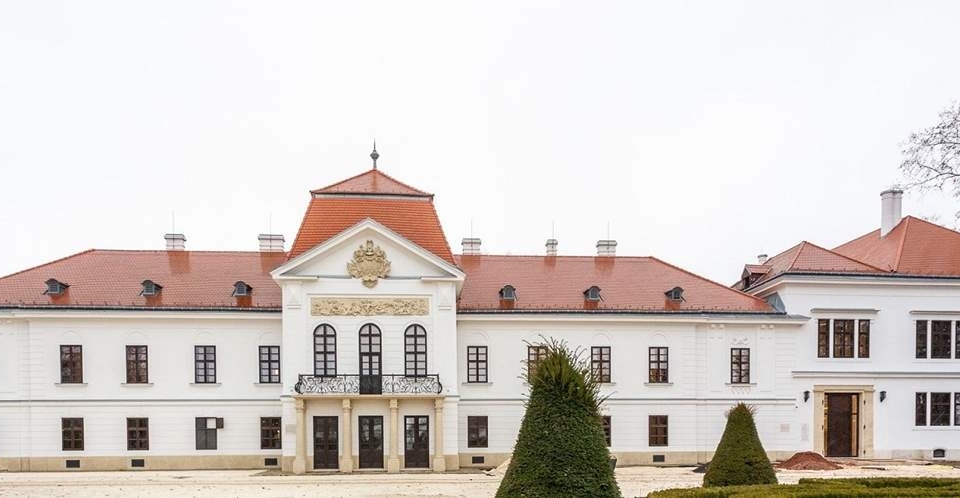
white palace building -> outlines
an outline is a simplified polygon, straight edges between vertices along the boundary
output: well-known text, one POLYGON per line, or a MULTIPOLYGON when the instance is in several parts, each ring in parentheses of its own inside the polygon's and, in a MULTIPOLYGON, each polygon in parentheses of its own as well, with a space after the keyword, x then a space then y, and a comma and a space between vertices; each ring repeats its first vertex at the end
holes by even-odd
POLYGON ((608 445, 621 464, 687 464, 709 461, 725 425, 725 411, 741 400, 755 407, 760 437, 773 459, 809 449, 836 457, 960 459, 960 233, 900 213, 900 191, 882 193, 882 227, 831 250, 806 242, 744 268, 742 280, 732 287, 710 281, 656 258, 616 255, 616 241, 598 240, 596 256, 559 256, 556 240, 547 240, 544 255, 484 255, 479 239, 464 238, 460 255, 450 251, 430 195, 394 179, 375 169, 310 193, 310 203, 292 247, 285 249, 282 235, 261 234, 259 252, 188 251, 182 234, 167 234, 165 251, 90 250, 0 278, 0 469, 15 471, 150 469, 276 468, 291 472, 429 469, 433 471, 495 466, 510 456, 524 411, 524 365, 538 361, 537 340, 551 336, 583 349, 608 398, 602 408, 608 445))

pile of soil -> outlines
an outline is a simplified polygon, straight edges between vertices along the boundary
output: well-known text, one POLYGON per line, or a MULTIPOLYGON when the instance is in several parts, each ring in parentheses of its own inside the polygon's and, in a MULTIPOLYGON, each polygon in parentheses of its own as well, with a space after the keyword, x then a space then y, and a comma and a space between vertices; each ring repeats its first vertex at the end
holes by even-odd
POLYGON ((777 468, 788 470, 834 470, 842 468, 842 466, 828 460, 818 453, 814 452, 801 452, 794 455, 788 459, 776 465, 777 468))

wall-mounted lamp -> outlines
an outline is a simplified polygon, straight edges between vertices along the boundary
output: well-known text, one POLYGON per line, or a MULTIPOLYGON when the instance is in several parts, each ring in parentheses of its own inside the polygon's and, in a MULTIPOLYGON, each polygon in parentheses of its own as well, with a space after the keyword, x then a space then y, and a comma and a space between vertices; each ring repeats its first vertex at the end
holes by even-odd
POLYGON ((810 390, 809 392, 808 390, 803 392, 803 398, 804 402, 807 402, 809 400, 810 394, 810 390))
POLYGON ((879 398, 881 403, 884 402, 887 396, 887 392, 885 391, 880 391, 879 396, 879 398))

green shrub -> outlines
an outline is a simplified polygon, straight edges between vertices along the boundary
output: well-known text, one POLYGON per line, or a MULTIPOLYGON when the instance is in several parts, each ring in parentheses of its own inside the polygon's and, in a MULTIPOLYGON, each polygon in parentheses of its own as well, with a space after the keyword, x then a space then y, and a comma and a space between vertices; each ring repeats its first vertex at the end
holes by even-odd
POLYGON ((960 496, 960 479, 934 478, 862 478, 858 479, 801 479, 797 485, 761 485, 679 489, 660 491, 650 494, 648 498, 815 498, 886 497, 953 497, 960 496))
POLYGON ((599 410, 600 400, 598 383, 591 376, 580 351, 570 351, 563 342, 549 341, 540 345, 546 347, 547 353, 534 371, 529 372, 530 393, 526 405, 526 410, 510 464, 497 492, 497 497, 619 497, 620 493, 609 460, 609 453, 606 447, 599 410))
POLYGON ((727 415, 727 424, 716 451, 704 477, 704 487, 762 484, 777 484, 776 475, 759 438, 755 425, 751 409, 742 403, 738 403, 727 415))

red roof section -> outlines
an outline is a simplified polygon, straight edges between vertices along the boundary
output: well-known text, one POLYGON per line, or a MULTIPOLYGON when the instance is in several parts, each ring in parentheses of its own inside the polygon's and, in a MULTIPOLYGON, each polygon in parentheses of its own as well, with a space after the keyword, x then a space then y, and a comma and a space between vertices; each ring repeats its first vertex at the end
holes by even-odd
POLYGON ((373 169, 329 186, 311 191, 313 195, 332 194, 368 194, 427 197, 432 197, 433 195, 414 188, 397 180, 377 169, 373 169))
POLYGON ((757 281, 764 281, 786 272, 839 273, 882 273, 884 270, 861 262, 803 240, 801 243, 767 260, 763 267, 769 268, 763 278, 757 281))
POLYGON ((397 181, 378 170, 372 170, 331 186, 312 191, 313 197, 308 207, 289 255, 291 259, 324 242, 367 218, 371 218, 435 255, 452 264, 456 264, 452 252, 444 234, 432 200, 432 194, 428 194, 397 181))
POLYGON ((508 284, 515 286, 517 298, 513 305, 514 310, 562 311, 592 309, 612 311, 689 312, 762 312, 769 313, 775 311, 764 301, 696 275, 652 257, 535 256, 471 255, 458 255, 457 260, 467 275, 457 308, 462 311, 502 310, 499 295, 500 288, 508 284), (601 289, 601 300, 595 308, 586 306, 583 291, 594 285, 601 289), (670 302, 663 293, 678 286, 684 289, 682 302, 670 302))
POLYGON ((876 230, 835 248, 836 252, 897 273, 911 275, 960 276, 960 233, 912 216, 907 216, 884 237, 880 238, 880 231, 876 230))
POLYGON ((286 260, 286 254, 280 252, 141 251, 110 250, 89 250, 56 261, 0 278, 0 307, 41 307, 50 306, 69 307, 209 309, 233 308, 238 309, 280 310, 282 292, 268 273, 286 260), (51 277, 70 286, 61 296, 44 295, 45 281, 51 277), (163 287, 156 297, 141 297, 142 282, 148 279, 163 287), (241 280, 253 288, 250 297, 233 297, 234 284, 241 280))

